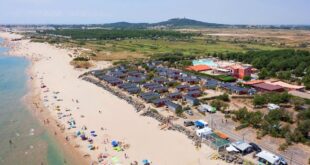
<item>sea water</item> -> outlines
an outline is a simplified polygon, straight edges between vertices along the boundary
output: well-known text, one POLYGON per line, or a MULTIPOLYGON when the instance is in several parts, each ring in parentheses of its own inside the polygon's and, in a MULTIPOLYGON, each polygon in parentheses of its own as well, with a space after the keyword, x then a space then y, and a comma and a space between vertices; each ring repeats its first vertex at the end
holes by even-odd
MULTIPOLYGON (((27 59, 20 57, 15 57, 3 55, 7 48, 0 47, 0 165, 39 165, 43 164, 56 165, 60 165, 64 164, 64 153, 63 153, 53 137, 46 131, 44 129, 37 119, 31 114, 31 110, 28 109, 23 100, 23 98, 27 92, 27 81, 28 77, 26 71, 30 63, 27 59)), ((0 43, 4 40, 0 39, 0 43)))

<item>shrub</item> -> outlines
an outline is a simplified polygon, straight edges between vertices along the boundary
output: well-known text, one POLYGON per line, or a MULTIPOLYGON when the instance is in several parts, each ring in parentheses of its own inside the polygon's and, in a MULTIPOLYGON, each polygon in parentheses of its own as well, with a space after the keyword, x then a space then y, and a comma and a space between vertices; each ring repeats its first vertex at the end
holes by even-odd
POLYGON ((217 99, 228 102, 229 100, 230 102, 229 95, 226 93, 223 94, 219 96, 217 96, 217 99))
POLYGON ((88 58, 79 56, 80 57, 76 57, 72 60, 75 61, 89 61, 89 59, 88 58))

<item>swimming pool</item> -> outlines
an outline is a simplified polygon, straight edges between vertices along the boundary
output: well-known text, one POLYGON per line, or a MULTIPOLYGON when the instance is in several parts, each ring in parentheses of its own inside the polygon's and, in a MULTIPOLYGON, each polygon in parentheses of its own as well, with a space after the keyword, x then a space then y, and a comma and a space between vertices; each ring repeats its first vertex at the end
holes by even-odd
POLYGON ((207 65, 211 67, 218 67, 218 64, 216 63, 211 59, 202 59, 198 60, 194 60, 192 61, 193 65, 207 65))

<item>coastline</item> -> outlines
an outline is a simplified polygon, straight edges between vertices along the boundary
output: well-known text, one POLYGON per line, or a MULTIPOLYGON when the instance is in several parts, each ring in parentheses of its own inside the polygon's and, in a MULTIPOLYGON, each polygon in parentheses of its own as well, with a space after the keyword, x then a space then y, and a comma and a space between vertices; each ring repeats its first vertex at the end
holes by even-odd
MULTIPOLYGON (((53 117, 50 113, 42 104, 41 95, 39 91, 35 88, 35 86, 34 82, 29 79, 27 83, 28 85, 28 91, 27 95, 25 95, 23 100, 29 111, 33 111, 30 113, 39 121, 40 125, 44 127, 49 135, 52 136, 57 143, 57 147, 59 147, 61 151, 62 150, 64 158, 64 164, 74 164, 79 165, 90 164, 90 159, 84 159, 82 153, 75 149, 73 145, 66 141, 65 137, 69 135, 65 132, 61 131, 58 125, 58 123, 53 117), (44 122, 45 119, 49 119, 49 123, 48 124, 44 122)), ((31 64, 28 69, 27 74, 32 77, 31 67, 32 69, 31 64)))
MULTIPOLYGON (((42 104, 41 94, 33 80, 29 78, 26 83, 27 87, 27 92, 25 96, 23 96, 22 101, 26 108, 30 113, 34 117, 35 117, 39 124, 44 128, 45 128, 46 132, 49 136, 53 137, 57 144, 56 144, 59 149, 63 151, 63 156, 69 156, 64 158, 64 164, 72 164, 81 165, 90 164, 90 159, 85 159, 80 151, 75 149, 73 145, 69 143, 65 140, 67 133, 61 131, 57 125, 57 121, 53 117, 49 111, 42 104), (44 124, 44 119, 52 119, 49 124, 44 124)), ((15 53, 14 51, 19 50, 18 45, 11 44, 9 40, 20 37, 19 35, 13 35, 9 37, 6 35, 3 36, 3 34, 0 30, 0 37, 4 39, 2 45, 8 49, 7 56, 16 56, 20 57, 25 58, 29 61, 29 65, 26 70, 27 77, 33 77, 34 75, 33 65, 36 59, 25 55, 15 53)))
MULTIPOLYGON (((68 55, 69 50, 61 50, 53 46, 41 43, 37 43, 37 47, 39 44, 43 49, 38 54, 36 50, 29 51, 27 45, 29 41, 25 40, 17 41, 13 44, 8 41, 6 41, 10 50, 8 55, 15 55, 27 58, 32 62, 27 73, 34 80, 29 80, 29 93, 26 97, 26 101, 33 113, 44 127, 48 129, 51 135, 56 129, 56 139, 63 149, 68 152, 77 163, 85 164, 89 164, 97 158, 98 153, 103 152, 103 148, 112 157, 118 157, 123 164, 128 164, 134 160, 139 162, 143 159, 150 159, 156 164, 203 164, 207 163, 216 164, 226 164, 225 162, 212 160, 206 158, 215 152, 212 149, 204 146, 199 152, 188 138, 177 132, 160 130, 158 126, 158 122, 151 118, 142 117, 134 111, 133 107, 124 101, 93 85, 77 78, 82 72, 80 71, 74 71, 68 62, 70 58, 68 55), (94 140, 100 148, 94 151, 89 151, 85 143, 79 139, 72 138, 69 143, 65 140, 66 135, 72 137, 72 130, 62 132, 60 127, 64 126, 67 120, 57 119, 57 112, 53 112, 58 103, 62 110, 70 109, 70 112, 79 125, 77 127, 82 127, 87 124, 88 127, 96 131, 98 135, 94 140), (115 153, 108 142, 99 142, 106 138, 110 140, 115 139, 128 143, 131 146, 125 153, 129 154, 129 158, 123 158, 124 152, 115 153), (60 90, 59 98, 63 98, 64 101, 45 101, 44 96, 55 97, 53 93, 49 94, 45 93, 41 87, 42 83, 48 86, 54 85, 53 92, 60 90), (64 74, 56 78, 57 71, 51 71, 51 67, 56 64, 63 69, 64 74), (65 56, 57 55, 54 62, 50 54, 42 55, 41 53, 47 53, 48 50, 65 56), (87 92, 92 93, 91 98, 82 94, 87 92), (61 84, 60 80, 68 80, 67 84, 61 84), (52 75, 49 77, 44 77, 45 73, 52 75), (84 155, 90 155, 87 159, 83 158, 84 155), (46 124, 46 118, 49 118, 49 124, 46 124), (80 145, 79 149, 75 148, 76 144, 80 145), (44 68, 42 67, 48 64, 52 65, 44 68), (79 100, 79 103, 73 101, 73 99, 79 100), (119 125, 114 124, 119 123, 114 120, 120 120, 119 125), (97 112, 103 110, 101 115, 97 112), (42 73, 40 69, 46 69, 42 73), (62 57, 67 59, 62 61, 62 57), (136 128, 136 131, 131 129, 136 128), (49 73, 44 72, 50 71, 49 73)), ((13 34, 6 36, 11 37, 20 37, 13 34)), ((103 67, 109 66, 111 64, 105 63, 103 67)), ((0 31, 0 37, 3 36, 0 31)))

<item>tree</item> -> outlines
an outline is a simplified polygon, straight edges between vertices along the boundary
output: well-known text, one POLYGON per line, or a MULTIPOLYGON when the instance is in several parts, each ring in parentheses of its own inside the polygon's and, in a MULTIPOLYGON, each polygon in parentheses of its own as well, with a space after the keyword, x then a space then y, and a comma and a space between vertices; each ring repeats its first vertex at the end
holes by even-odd
POLYGON ((183 113, 184 112, 182 108, 177 108, 175 112, 177 115, 177 116, 181 116, 183 113))
POLYGON ((267 101, 265 97, 261 95, 255 95, 253 101, 254 106, 261 106, 265 104, 266 104, 267 101))
POLYGON ((229 96, 227 93, 225 93, 217 97, 217 99, 227 102, 230 101, 229 96))
POLYGON ((293 97, 291 100, 292 104, 294 105, 294 109, 296 110, 300 110, 302 106, 303 106, 305 102, 304 99, 303 99, 299 97, 293 97))
POLYGON ((251 76, 246 76, 242 79, 245 81, 250 81, 251 80, 251 76))
POLYGON ((261 70, 258 75, 259 77, 259 79, 264 79, 268 77, 268 72, 266 68, 265 68, 261 69, 261 70))

